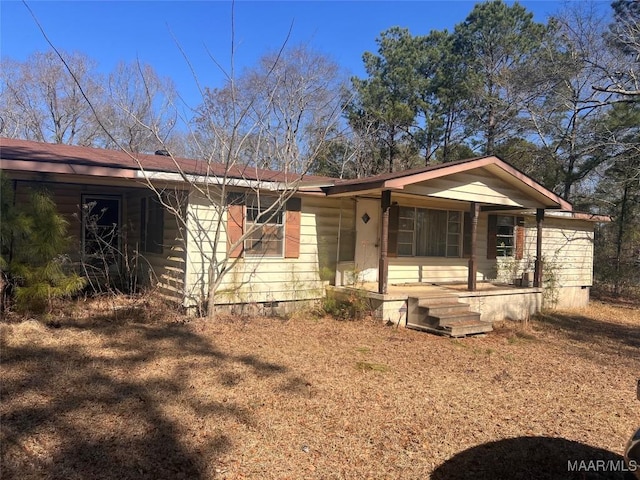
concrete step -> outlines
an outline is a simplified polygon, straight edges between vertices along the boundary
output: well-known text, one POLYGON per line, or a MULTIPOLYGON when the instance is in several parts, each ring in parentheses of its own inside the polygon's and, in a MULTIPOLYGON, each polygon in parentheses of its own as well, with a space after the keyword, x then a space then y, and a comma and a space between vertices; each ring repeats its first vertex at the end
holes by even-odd
POLYGON ((469 322, 471 323, 446 326, 436 326, 411 323, 407 323, 406 327, 410 329, 427 332, 440 335, 452 337, 464 337, 468 335, 481 334, 492 331, 492 327, 491 323, 485 322, 469 322))
POLYGON ((407 323, 406 328, 414 330, 426 332, 441 335, 449 336, 449 333, 444 330, 444 329, 428 325, 412 323, 407 323))
POLYGON ((426 310, 427 315, 434 316, 438 316, 450 314, 454 313, 458 313, 462 314, 469 311, 469 304, 457 302, 450 303, 444 303, 436 304, 428 306, 419 306, 426 310))
POLYGON ((429 325, 436 323, 440 326, 445 326, 455 324, 459 324, 467 322, 480 322, 480 313, 467 311, 463 313, 452 313, 435 316, 430 315, 427 317, 429 325))
POLYGON ((458 296, 452 292, 452 294, 446 293, 437 293, 418 297, 418 305, 422 307, 427 307, 438 304, 447 304, 454 303, 458 301, 458 296))
POLYGON ((479 321, 475 322, 471 321, 469 322, 463 322, 442 326, 440 327, 445 333, 452 337, 460 337, 468 335, 479 334, 492 331, 492 324, 488 322, 481 322, 479 321))

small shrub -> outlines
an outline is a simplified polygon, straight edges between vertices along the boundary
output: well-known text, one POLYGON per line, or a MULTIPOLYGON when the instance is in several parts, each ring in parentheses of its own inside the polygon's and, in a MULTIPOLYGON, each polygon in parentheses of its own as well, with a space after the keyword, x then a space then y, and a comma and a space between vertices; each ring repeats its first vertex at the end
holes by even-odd
POLYGON ((327 314, 337 319, 346 320, 356 320, 361 318, 370 310, 367 300, 365 292, 355 289, 349 289, 348 294, 344 297, 334 292, 327 292, 322 303, 322 310, 327 314))

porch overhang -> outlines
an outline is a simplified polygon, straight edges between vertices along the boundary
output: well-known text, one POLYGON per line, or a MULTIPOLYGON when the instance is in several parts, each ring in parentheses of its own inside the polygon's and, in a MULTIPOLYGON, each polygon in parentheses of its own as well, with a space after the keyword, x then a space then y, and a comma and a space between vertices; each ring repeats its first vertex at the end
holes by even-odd
POLYGON ((477 219, 480 212, 495 211, 536 211, 537 236, 535 286, 540 287, 542 276, 542 225, 545 210, 574 211, 571 204, 522 172, 495 156, 488 156, 400 172, 390 173, 364 179, 340 181, 324 190, 327 196, 364 196, 380 198, 381 222, 378 280, 378 293, 385 294, 388 289, 388 262, 389 208, 403 198, 419 197, 455 201, 466 205, 472 222, 471 237, 471 249, 468 270, 468 291, 476 291, 477 219))
POLYGON ((381 175, 364 179, 338 181, 334 186, 324 188, 327 196, 353 196, 366 194, 370 195, 374 194, 381 195, 383 191, 388 191, 411 195, 442 198, 469 202, 474 201, 482 206, 491 205, 506 208, 539 208, 572 211, 572 205, 522 172, 495 156, 488 156, 381 175), (497 187, 502 190, 497 196, 491 192, 497 187))

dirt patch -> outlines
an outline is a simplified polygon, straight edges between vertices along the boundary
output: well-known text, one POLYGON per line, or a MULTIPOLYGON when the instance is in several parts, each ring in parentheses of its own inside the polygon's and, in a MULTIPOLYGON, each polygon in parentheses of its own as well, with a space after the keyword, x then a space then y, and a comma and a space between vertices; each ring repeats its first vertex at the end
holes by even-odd
POLYGON ((635 400, 635 384, 640 371, 640 310, 596 302, 589 309, 545 315, 526 324, 506 323, 484 337, 452 339, 384 326, 372 321, 344 322, 298 314, 293 320, 255 319, 190 320, 174 315, 168 319, 119 306, 115 319, 112 306, 80 306, 69 315, 0 325, 2 345, 1 464, 2 479, 79 479, 346 478, 623 478, 621 473, 568 472, 568 461, 607 459, 618 462, 627 438, 640 422, 640 402, 635 400))

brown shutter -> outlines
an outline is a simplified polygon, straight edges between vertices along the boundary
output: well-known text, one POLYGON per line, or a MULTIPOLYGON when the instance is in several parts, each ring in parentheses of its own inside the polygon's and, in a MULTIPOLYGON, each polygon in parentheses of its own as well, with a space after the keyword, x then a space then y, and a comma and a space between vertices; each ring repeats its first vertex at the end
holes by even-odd
POLYGON ((389 217, 388 240, 388 246, 387 257, 397 257, 397 253, 399 221, 399 206, 396 204, 392 204, 389 208, 389 217))
POLYGON ((523 259, 525 240, 525 236, 524 217, 516 217, 515 236, 515 260, 521 260, 523 259))
POLYGON ((241 256, 243 251, 243 245, 239 244, 235 249, 231 250, 231 246, 235 243, 239 241, 243 234, 244 230, 244 218, 245 214, 244 195, 238 194, 229 194, 227 200, 227 246, 230 258, 237 258, 241 256))
POLYGON ((487 241, 487 259, 496 259, 497 255, 497 215, 488 215, 487 241))
POLYGON ((285 227, 285 237, 284 254, 285 258, 298 258, 300 253, 301 218, 301 198, 291 198, 286 202, 285 227))
POLYGON ((463 219, 463 258, 471 258, 471 243, 472 229, 471 214, 468 212, 464 212, 463 219))

